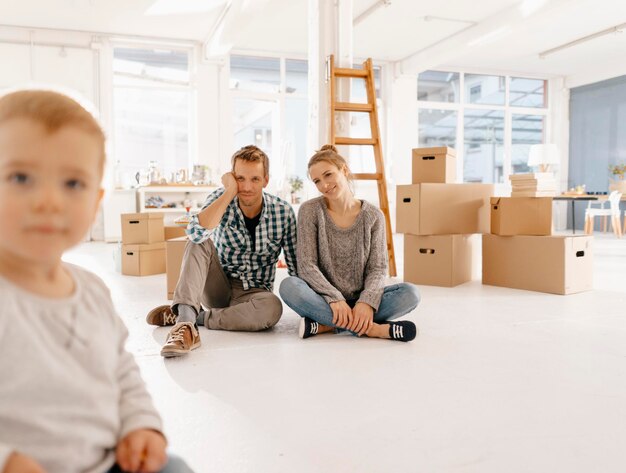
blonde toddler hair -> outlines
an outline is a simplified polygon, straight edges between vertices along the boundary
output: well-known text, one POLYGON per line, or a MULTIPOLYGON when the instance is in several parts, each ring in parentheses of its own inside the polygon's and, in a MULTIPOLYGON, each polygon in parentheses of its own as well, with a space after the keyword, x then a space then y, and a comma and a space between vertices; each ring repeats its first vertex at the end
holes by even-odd
POLYGON ((101 161, 101 173, 104 169, 105 155, 105 134, 94 116, 75 100, 67 96, 57 92, 45 90, 21 90, 0 96, 0 127, 4 122, 14 119, 29 119, 42 125, 49 133, 53 133, 66 126, 73 126, 94 136, 99 142, 101 161))

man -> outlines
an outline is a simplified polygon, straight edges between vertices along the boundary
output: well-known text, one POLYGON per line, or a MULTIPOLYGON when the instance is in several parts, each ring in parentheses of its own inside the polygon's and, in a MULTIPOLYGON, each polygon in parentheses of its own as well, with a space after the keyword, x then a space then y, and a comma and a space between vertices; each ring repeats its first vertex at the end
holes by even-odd
POLYGON ((160 306, 149 312, 146 319, 149 324, 161 326, 174 324, 160 353, 165 357, 183 356, 201 345, 198 324, 214 330, 257 331, 275 326, 282 314, 281 300, 272 293, 276 263, 283 248, 290 276, 295 274, 296 219, 292 208, 287 202, 263 191, 269 181, 269 161, 267 155, 256 146, 250 145, 240 149, 232 156, 232 171, 221 176, 223 187, 210 194, 199 213, 192 217, 186 231, 190 239, 186 246, 179 279, 171 306, 160 306))

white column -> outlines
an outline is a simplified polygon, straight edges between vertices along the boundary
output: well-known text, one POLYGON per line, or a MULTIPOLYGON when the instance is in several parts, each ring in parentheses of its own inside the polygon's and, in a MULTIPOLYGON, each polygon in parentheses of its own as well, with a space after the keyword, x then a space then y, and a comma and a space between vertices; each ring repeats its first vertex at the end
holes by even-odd
MULTIPOLYGON (((322 145, 328 142, 330 123, 329 108, 329 85, 327 81, 327 70, 326 59, 331 54, 335 54, 335 62, 337 66, 346 67, 352 67, 352 19, 353 15, 352 0, 309 0, 309 50, 308 54, 309 66, 309 127, 308 152, 312 153, 322 145)), ((348 86, 342 86, 339 97, 349 97, 349 81, 345 80, 348 86)))

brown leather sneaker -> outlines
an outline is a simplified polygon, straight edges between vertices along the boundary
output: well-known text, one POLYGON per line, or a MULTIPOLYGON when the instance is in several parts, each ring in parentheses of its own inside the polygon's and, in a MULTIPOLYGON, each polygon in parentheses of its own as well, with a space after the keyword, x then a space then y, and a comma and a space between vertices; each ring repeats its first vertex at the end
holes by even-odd
POLYGON ((151 325, 162 326, 172 326, 176 324, 176 315, 171 311, 171 306, 167 305, 162 305, 153 309, 147 314, 146 318, 146 322, 151 325))
POLYGON ((161 353, 162 357, 175 357, 184 355, 197 348, 201 345, 201 342, 198 331, 192 322, 182 322, 176 324, 169 332, 166 342, 162 348, 161 353))

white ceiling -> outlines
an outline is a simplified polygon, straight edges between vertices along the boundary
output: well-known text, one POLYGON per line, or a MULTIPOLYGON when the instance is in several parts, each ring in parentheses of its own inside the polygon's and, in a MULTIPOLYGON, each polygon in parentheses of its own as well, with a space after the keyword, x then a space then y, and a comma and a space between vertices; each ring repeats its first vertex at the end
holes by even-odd
MULTIPOLYGON (((626 22, 626 0, 391 0, 391 4, 378 9, 354 27, 354 56, 401 62, 402 72, 413 73, 424 68, 447 67, 514 72, 522 74, 540 74, 548 76, 581 74, 593 69, 605 69, 611 64, 622 62, 626 56, 626 33, 607 35, 540 59, 540 52, 619 24, 626 22), (521 13, 520 6, 538 6, 536 13, 526 16, 521 13), (489 34, 499 31, 503 33, 488 40, 489 34)), ((227 0, 174 0, 174 4, 189 4, 204 6, 206 11, 166 16, 145 15, 156 0, 22 0, 18 2, 0 0, 0 25, 39 27, 205 41, 212 32, 227 0)), ((227 15, 231 33, 228 37, 233 47, 239 50, 283 52, 306 55, 308 0, 233 0, 227 15)), ((377 0, 354 0, 354 17, 359 16, 377 0)))

